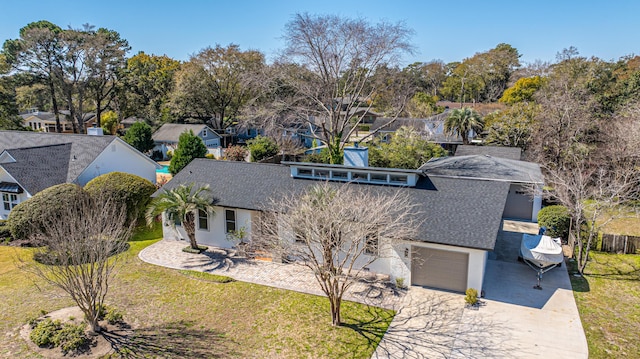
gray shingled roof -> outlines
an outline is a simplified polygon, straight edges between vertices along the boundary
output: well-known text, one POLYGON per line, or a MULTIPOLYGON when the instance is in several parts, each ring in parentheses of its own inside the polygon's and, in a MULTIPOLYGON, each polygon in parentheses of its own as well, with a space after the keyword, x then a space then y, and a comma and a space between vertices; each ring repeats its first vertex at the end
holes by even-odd
POLYGON ((0 164, 32 195, 45 188, 44 185, 50 185, 68 182, 74 182, 77 178, 116 137, 112 136, 95 136, 68 134, 30 132, 26 131, 0 131, 0 153, 6 150, 18 162, 0 164), (36 178, 50 176, 52 178, 36 178))
POLYGON ((483 179, 523 183, 543 183, 543 176, 539 165, 535 163, 508 159, 486 155, 468 155, 466 156, 458 156, 434 158, 421 166, 419 169, 429 176, 439 176, 483 179))
POLYGON ((67 143, 67 144, 52 145, 19 149, 11 149, 6 151, 17 161, 13 163, 3 163, 1 166, 26 190, 32 194, 36 193, 51 186, 67 182, 68 171, 72 145, 67 143), (68 159, 66 160, 53 160, 53 159, 68 159), (42 159, 52 159, 52 160, 47 161, 42 159))
MULTIPOLYGON (((391 194, 400 191, 408 191, 411 202, 418 204, 421 212, 417 214, 419 220, 423 220, 417 240, 436 243, 488 250, 493 250, 508 192, 509 184, 505 182, 486 181, 432 177, 422 177, 415 188, 369 185, 362 185, 371 191, 384 192, 391 194)), ((268 205, 271 197, 293 192, 299 193, 309 186, 317 182, 313 180, 295 179, 291 177, 289 167, 284 165, 195 159, 154 195, 182 184, 194 183, 199 184, 208 184, 219 206, 255 210, 264 210, 268 205)))
MULTIPOLYGON (((208 126, 203 124, 178 124, 168 123, 161 126, 158 130, 153 133, 152 137, 154 141, 161 142, 178 143, 179 137, 183 132, 191 130, 196 135, 201 132, 204 128, 208 128, 208 126)), ((209 128, 210 132, 214 133, 216 132, 209 128)))
POLYGON ((518 147, 489 146, 461 145, 459 145, 456 150, 455 156, 478 155, 486 155, 514 160, 522 160, 521 156, 522 150, 518 147))

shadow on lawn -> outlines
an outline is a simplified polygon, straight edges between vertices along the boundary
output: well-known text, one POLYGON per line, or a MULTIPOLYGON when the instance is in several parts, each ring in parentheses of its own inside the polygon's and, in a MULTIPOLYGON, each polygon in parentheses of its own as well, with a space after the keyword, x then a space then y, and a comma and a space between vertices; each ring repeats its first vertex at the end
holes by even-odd
POLYGON ((640 281, 640 262, 636 263, 634 255, 628 255, 628 258, 624 255, 617 256, 611 255, 601 257, 591 256, 590 259, 591 263, 587 265, 586 271, 585 275, 592 277, 604 278, 612 280, 619 280, 640 281), (599 268, 594 274, 593 265, 597 265, 599 268))
POLYGON ((574 260, 568 260, 564 262, 567 264, 568 273, 573 291, 576 292, 590 292, 590 286, 588 280, 583 276, 579 274, 577 267, 577 262, 574 260))
POLYGON ((178 322, 168 323, 164 325, 125 331, 103 332, 103 337, 108 341, 115 352, 124 358, 147 358, 152 357, 175 358, 223 358, 238 356, 234 349, 238 345, 225 337, 223 333, 219 333, 212 330, 200 329, 193 329, 193 322, 183 321, 178 322))
POLYGON ((361 353, 369 353, 376 348, 378 344, 385 334, 388 325, 393 318, 393 313, 373 306, 367 306, 367 319, 364 320, 347 317, 343 319, 342 327, 349 328, 367 340, 364 342, 357 341, 362 344, 347 343, 350 348, 352 348, 354 356, 361 353))

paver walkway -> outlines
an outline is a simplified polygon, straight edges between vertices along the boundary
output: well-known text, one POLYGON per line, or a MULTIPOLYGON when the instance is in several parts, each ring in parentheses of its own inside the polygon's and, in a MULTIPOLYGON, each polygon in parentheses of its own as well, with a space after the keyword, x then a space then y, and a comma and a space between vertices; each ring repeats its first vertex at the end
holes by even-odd
MULTIPOLYGON (((312 272, 309 268, 296 264, 285 264, 249 259, 236 256, 235 251, 209 247, 207 251, 201 254, 194 254, 181 251, 188 244, 183 241, 170 240, 164 239, 142 250, 139 254, 139 258, 148 263, 176 269, 193 270, 232 277, 237 280, 311 294, 324 296, 312 272)), ((391 285, 382 281, 374 281, 370 283, 358 280, 350 289, 343 299, 389 309, 396 309, 405 294, 405 290, 397 290, 391 285)))

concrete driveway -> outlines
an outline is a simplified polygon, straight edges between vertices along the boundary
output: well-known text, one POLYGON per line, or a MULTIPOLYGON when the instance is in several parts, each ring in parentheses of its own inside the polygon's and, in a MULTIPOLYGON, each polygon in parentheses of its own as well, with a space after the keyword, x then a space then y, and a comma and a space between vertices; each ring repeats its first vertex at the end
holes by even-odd
POLYGON ((485 297, 477 310, 464 309, 464 295, 449 293, 412 286, 404 300, 403 306, 399 311, 373 357, 378 358, 588 358, 588 349, 565 264, 543 275, 542 290, 532 289, 536 282, 536 272, 517 259, 521 235, 513 230, 527 230, 524 224, 522 229, 507 225, 499 234, 496 249, 490 256, 487 266, 484 283, 485 297))

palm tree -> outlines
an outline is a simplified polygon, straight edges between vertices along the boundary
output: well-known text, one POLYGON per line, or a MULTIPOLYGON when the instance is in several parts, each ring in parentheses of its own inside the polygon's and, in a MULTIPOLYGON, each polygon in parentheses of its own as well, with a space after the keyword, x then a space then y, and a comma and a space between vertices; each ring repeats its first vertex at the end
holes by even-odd
POLYGON ((187 185, 181 185, 170 190, 166 191, 159 195, 150 203, 145 216, 148 225, 151 225, 155 217, 164 212, 174 228, 177 219, 181 222, 189 238, 191 248, 198 249, 198 247, 195 236, 195 221, 198 211, 202 211, 208 214, 214 214, 214 206, 215 202, 209 194, 210 190, 208 185, 201 186, 194 190, 194 183, 187 185))
POLYGON ((469 144, 468 134, 471 129, 476 133, 478 133, 482 131, 484 127, 484 121, 479 113, 472 109, 467 107, 459 109, 454 109, 444 122, 444 129, 447 134, 450 135, 456 134, 461 136, 464 144, 469 144))

